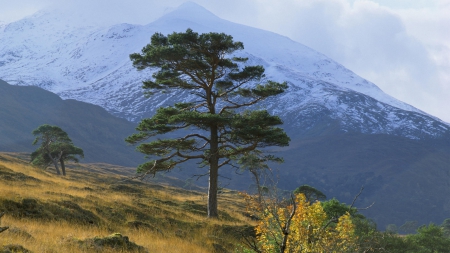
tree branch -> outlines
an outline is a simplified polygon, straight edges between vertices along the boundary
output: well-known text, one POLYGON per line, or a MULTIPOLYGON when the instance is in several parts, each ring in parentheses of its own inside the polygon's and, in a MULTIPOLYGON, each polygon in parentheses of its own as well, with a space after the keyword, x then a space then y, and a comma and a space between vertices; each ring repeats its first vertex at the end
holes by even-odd
POLYGON ((209 143, 211 141, 208 138, 202 135, 198 134, 190 134, 188 135, 187 135, 182 138, 179 139, 184 140, 185 140, 189 138, 194 137, 200 138, 204 140, 209 143))
POLYGON ((364 208, 355 208, 358 210, 366 210, 372 207, 375 203, 374 201, 373 203, 368 206, 364 208))
POLYGON ((286 249, 288 237, 290 232, 289 230, 290 228, 291 222, 295 214, 296 210, 296 205, 294 197, 293 197, 291 193, 291 199, 293 204, 293 208, 289 217, 284 226, 282 230, 284 236, 283 237, 283 241, 280 248, 281 252, 282 253, 284 253, 286 249))
POLYGON ((175 153, 173 153, 180 157, 185 158, 184 161, 192 159, 203 159, 207 158, 203 155, 187 155, 183 154, 178 151, 175 153))
POLYGON ((364 189, 364 186, 362 186, 359 192, 354 198, 351 205, 350 204, 349 211, 350 211, 357 199, 361 194, 364 189))
POLYGON ((249 151, 253 150, 257 147, 258 141, 255 141, 252 145, 242 148, 238 149, 234 149, 237 151, 233 152, 232 152, 226 155, 219 155, 220 158, 227 157, 229 157, 237 155, 246 152, 244 151, 249 151))
POLYGON ((201 177, 209 175, 209 170, 207 173, 198 175, 198 174, 193 175, 193 177, 197 177, 196 181, 197 180, 198 181, 201 177))
POLYGON ((225 161, 219 165, 218 164, 218 168, 219 168, 230 163, 228 162, 231 162, 231 159, 229 159, 225 161))
POLYGON ((228 99, 225 99, 223 100, 229 103, 234 105, 232 106, 225 106, 220 110, 219 114, 221 114, 225 111, 229 109, 236 109, 242 107, 249 106, 255 104, 260 101, 264 99, 263 97, 260 97, 250 102, 246 103, 240 104, 233 102, 228 99))
POLYGON ((238 83, 230 89, 220 94, 218 94, 218 98, 219 97, 229 96, 227 95, 239 88, 243 85, 249 82, 255 78, 256 77, 252 76, 238 83))

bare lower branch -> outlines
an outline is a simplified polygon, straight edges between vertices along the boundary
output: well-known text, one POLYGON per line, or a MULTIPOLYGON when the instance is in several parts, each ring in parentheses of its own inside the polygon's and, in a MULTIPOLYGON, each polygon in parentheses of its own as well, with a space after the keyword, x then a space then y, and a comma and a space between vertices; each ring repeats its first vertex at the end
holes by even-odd
POLYGON ((351 205, 350 204, 349 211, 350 211, 357 199, 361 194, 364 189, 364 186, 362 186, 359 192, 354 198, 351 205))
POLYGON ((197 180, 198 181, 201 177, 209 175, 209 172, 206 172, 208 173, 197 175, 198 174, 191 176, 193 177, 197 177, 196 181, 197 180))
MULTIPOLYGON (((223 178, 230 180, 233 180, 231 178, 220 175, 217 176, 223 178)), ((228 185, 229 185, 229 184, 228 183, 228 185)))
POLYGON ((357 208, 357 210, 366 210, 372 207, 375 203, 374 201, 372 204, 364 208, 357 208))
POLYGON ((225 161, 219 165, 218 164, 218 168, 219 168, 230 163, 231 161, 231 159, 229 159, 225 161))
POLYGON ((155 160, 153 165, 151 169, 141 174, 139 174, 133 177, 129 177, 123 180, 118 181, 120 182, 124 182, 129 181, 136 179, 138 179, 143 180, 147 175, 151 173, 152 170, 156 167, 157 161, 155 160))

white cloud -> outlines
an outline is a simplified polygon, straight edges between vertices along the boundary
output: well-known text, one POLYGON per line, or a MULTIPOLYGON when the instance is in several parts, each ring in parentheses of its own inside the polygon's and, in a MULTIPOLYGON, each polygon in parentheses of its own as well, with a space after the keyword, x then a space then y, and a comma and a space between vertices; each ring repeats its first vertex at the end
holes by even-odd
MULTIPOLYGON (((378 1, 358 0, 354 1, 336 0, 286 0, 282 2, 263 0, 252 0, 253 6, 245 10, 253 15, 235 17, 239 22, 280 33, 302 43, 327 55, 367 79, 373 82, 386 92, 395 97, 444 120, 450 122, 450 81, 450 6, 449 1, 419 1, 412 5, 406 5, 408 1, 390 1, 391 8, 382 5, 384 1, 378 1)), ((238 2, 235 9, 240 9, 238 2)))
POLYGON ((0 21, 7 22, 11 22, 19 19, 25 16, 30 15, 34 13, 40 9, 45 7, 49 1, 45 0, 38 1, 28 0, 21 0, 17 1, 5 0, 0 0, 0 21))

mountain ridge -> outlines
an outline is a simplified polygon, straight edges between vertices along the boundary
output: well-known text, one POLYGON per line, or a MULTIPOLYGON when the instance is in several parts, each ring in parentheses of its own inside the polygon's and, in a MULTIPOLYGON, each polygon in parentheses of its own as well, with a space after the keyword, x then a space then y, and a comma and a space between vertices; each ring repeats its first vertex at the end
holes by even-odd
MULTIPOLYGON (((287 38, 273 33, 233 23, 216 18, 210 22, 202 24, 176 17, 176 9, 172 16, 166 15, 147 25, 122 24, 105 27, 91 27, 85 30, 72 26, 57 34, 49 34, 47 41, 41 37, 51 31, 53 20, 40 13, 41 19, 30 18, 28 22, 16 23, 16 29, 5 33, 8 23, 0 33, 0 77, 17 85, 34 85, 53 91, 63 98, 89 102, 105 108, 110 113, 134 122, 126 124, 135 126, 140 119, 152 116, 158 107, 171 105, 175 102, 190 101, 194 96, 187 91, 162 94, 158 93, 150 98, 144 98, 140 82, 151 77, 152 71, 136 71, 128 58, 129 54, 137 52, 149 42, 150 36, 156 32, 168 33, 185 31, 189 26, 196 32, 224 32, 243 42, 246 49, 236 55, 249 58, 250 65, 259 64, 266 68, 267 78, 277 81, 287 81, 290 87, 285 93, 275 98, 271 98, 250 109, 266 109, 282 118, 284 122, 283 127, 292 140, 291 146, 284 149, 270 150, 285 158, 286 163, 280 166, 280 181, 287 190, 292 190, 302 184, 309 184, 349 204, 362 185, 367 186, 360 203, 364 206, 375 201, 376 205, 367 211, 382 228, 391 222, 400 225, 409 220, 419 220, 423 223, 433 222, 439 223, 447 217, 450 207, 446 200, 449 189, 450 129, 449 124, 385 94, 376 86, 325 56, 287 38), (21 24, 33 27, 30 33, 21 31, 21 24), (38 24, 44 25, 44 29, 40 31, 38 24)), ((228 187, 245 190, 252 178, 232 176, 234 171, 223 169, 220 174, 233 179, 228 187)), ((116 159, 127 158, 126 163, 143 163, 142 156, 129 154, 134 149, 130 148, 121 155, 111 152, 110 157, 116 159)), ((192 163, 172 172, 185 178, 193 174, 205 174, 204 170, 199 173, 192 163)), ((5 129, 18 123, 12 121, 0 128, 5 129)), ((182 8, 198 8, 194 3, 182 8)), ((195 10, 184 15, 195 16, 195 10)), ((26 130, 23 135, 28 135, 32 130, 26 130)), ((123 139, 117 138, 117 142, 123 143, 123 139)))
MULTIPOLYGON (((135 122, 152 115, 157 107, 171 105, 172 101, 185 101, 194 98, 187 92, 154 95, 150 101, 144 97, 140 87, 142 81, 151 76, 152 71, 136 71, 128 58, 129 54, 137 52, 149 42, 149 37, 156 32, 169 33, 175 31, 183 31, 189 27, 198 32, 224 32, 230 34, 237 40, 244 42, 245 49, 236 55, 249 58, 249 64, 263 65, 266 69, 267 78, 277 81, 287 81, 290 86, 287 92, 276 99, 263 102, 260 106, 275 114, 279 114, 287 123, 293 114, 301 121, 314 123, 323 119, 311 120, 309 115, 299 118, 306 107, 310 114, 320 115, 325 110, 329 111, 328 116, 341 122, 340 129, 344 132, 357 131, 367 133, 406 134, 410 139, 437 138, 450 132, 449 124, 395 99, 381 91, 377 86, 358 76, 338 63, 319 53, 284 36, 223 20, 197 4, 190 2, 182 5, 173 11, 146 25, 134 25, 124 23, 107 27, 89 27, 84 30, 74 25, 65 30, 59 38, 57 34, 50 34, 51 42, 46 44, 42 42, 40 47, 52 47, 50 53, 44 55, 33 51, 33 46, 39 45, 39 27, 44 27, 44 31, 52 30, 52 22, 64 22, 56 16, 45 12, 5 26, 3 33, 4 46, 0 55, 0 77, 12 84, 25 85, 35 85, 53 91, 65 99, 74 99, 99 105, 106 109, 112 114, 135 122), (34 34, 21 47, 12 37, 23 37, 20 27, 25 26, 34 34), (10 26, 15 27, 12 33, 5 32, 10 26), (371 97, 379 102, 366 103, 371 97), (413 126, 415 121, 420 122, 419 127, 413 126)), ((297 127, 309 129, 315 125, 297 124, 297 127)), ((65 27, 63 23, 58 27, 65 27)))
POLYGON ((91 162, 113 162, 119 165, 137 165, 142 157, 125 143, 124 139, 134 131, 135 125, 125 120, 112 116, 99 106, 73 100, 63 100, 56 95, 39 87, 17 86, 10 85, 0 79, 0 128, 0 151, 19 152, 33 152, 38 147, 32 145, 34 138, 32 131, 43 124, 57 125, 67 132, 75 144, 84 150, 85 157, 84 161, 91 162))

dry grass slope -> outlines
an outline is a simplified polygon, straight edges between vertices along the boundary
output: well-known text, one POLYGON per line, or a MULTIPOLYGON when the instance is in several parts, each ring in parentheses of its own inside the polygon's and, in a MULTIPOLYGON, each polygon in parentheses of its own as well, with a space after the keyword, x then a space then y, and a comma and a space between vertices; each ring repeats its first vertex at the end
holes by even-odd
POLYGON ((226 191, 220 195, 219 201, 221 218, 217 220, 206 219, 206 196, 203 192, 171 187, 166 185, 137 181, 123 181, 125 176, 109 173, 104 173, 106 165, 96 169, 94 165, 72 165, 67 177, 55 176, 51 170, 46 171, 30 166, 27 161, 11 154, 0 153, 0 212, 5 212, 1 225, 11 228, 0 235, 0 250, 7 245, 20 245, 33 252, 191 252, 231 252, 240 241, 239 233, 252 233, 252 222, 243 215, 246 206, 236 191, 226 191), (111 237, 120 238, 115 242, 111 237))

